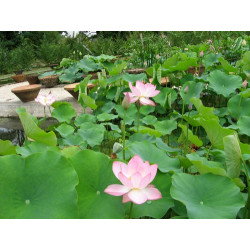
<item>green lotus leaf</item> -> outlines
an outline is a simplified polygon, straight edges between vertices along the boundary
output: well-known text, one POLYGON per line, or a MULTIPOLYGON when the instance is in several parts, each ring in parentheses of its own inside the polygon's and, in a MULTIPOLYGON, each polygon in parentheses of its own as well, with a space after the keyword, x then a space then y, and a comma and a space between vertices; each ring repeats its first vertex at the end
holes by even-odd
POLYGON ((211 72, 207 79, 208 79, 209 83, 210 83, 209 86, 218 94, 220 94, 224 96, 225 97, 229 97, 230 94, 234 93, 237 88, 241 88, 242 84, 242 78, 239 76, 232 75, 228 75, 225 73, 219 70, 213 70, 215 71, 211 72))
POLYGON ((83 123, 88 122, 86 123, 90 122, 95 123, 96 121, 96 117, 94 115, 82 113, 83 114, 78 115, 75 120, 74 122, 76 126, 81 126, 83 123))
POLYGON ((118 115, 103 113, 98 115, 97 116, 97 120, 100 121, 108 121, 116 119, 118 116, 118 115))
POLYGON ((228 135, 232 135, 234 134, 234 130, 222 127, 219 123, 218 121, 212 119, 210 120, 202 120, 201 123, 202 126, 205 130, 210 141, 213 146, 219 149, 222 149, 223 151, 224 147, 223 138, 228 135))
POLYGON ((218 59, 222 66, 225 71, 229 72, 233 72, 237 74, 238 73, 238 69, 234 67, 230 64, 229 64, 227 60, 226 60, 222 57, 218 58, 218 59))
POLYGON ((203 144, 203 142, 195 135, 193 133, 189 128, 188 130, 186 125, 179 124, 178 126, 182 129, 182 134, 186 140, 187 139, 192 143, 198 146, 199 147, 201 147, 203 144))
MULTIPOLYGON (((137 107, 136 109, 135 105, 130 105, 130 106, 126 111, 126 124, 132 125, 131 124, 136 121, 137 111, 137 107)), ((116 104, 115 109, 117 113, 120 118, 124 119, 124 110, 122 106, 121 105, 117 105, 116 104)))
POLYGON ((228 101, 228 109, 230 114, 233 118, 238 119, 242 116, 250 116, 250 98, 245 98, 239 94, 234 96, 228 101))
POLYGON ((0 155, 7 155, 16 154, 16 146, 11 143, 11 141, 7 140, 1 140, 0 138, 0 155))
POLYGON ((59 153, 48 151, 44 151, 46 152, 33 154, 24 159, 21 156, 15 155, 0 157, 0 218, 16 219, 20 218, 25 219, 40 219, 38 218, 50 219, 77 218, 77 194, 75 188, 78 183, 76 172, 65 158, 59 153))
POLYGON ((246 135, 250 137, 250 116, 241 116, 237 123, 237 127, 238 126, 241 133, 246 135))
POLYGON ((180 92, 181 97, 185 104, 189 104, 190 103, 190 99, 194 97, 199 98, 200 98, 200 95, 204 87, 204 84, 201 82, 196 83, 195 81, 189 81, 184 84, 180 92), (188 85, 188 92, 186 93, 183 92, 188 85))
POLYGON ((202 63, 205 67, 206 69, 210 67, 216 63, 217 63, 220 61, 218 60, 221 56, 221 54, 210 53, 210 54, 205 55, 203 59, 202 58, 202 63))
POLYGON ((141 106, 140 109, 140 113, 146 116, 147 115, 155 111, 155 107, 153 106, 147 105, 143 105, 145 106, 141 106))
POLYGON ((157 131, 161 132, 163 136, 164 135, 169 135, 171 134, 173 130, 177 129, 177 124, 176 120, 165 120, 161 121, 158 121, 153 124, 153 125, 157 131))
POLYGON ((134 142, 128 145, 128 148, 132 155, 138 154, 144 161, 148 161, 152 163, 158 164, 158 167, 161 172, 165 173, 170 171, 179 172, 180 170, 180 166, 179 161, 178 159, 169 157, 164 151, 159 149, 154 145, 151 143, 147 141, 143 141, 141 142, 134 142))
POLYGON ((89 150, 85 150, 78 153, 69 159, 72 165, 75 169, 78 175, 79 184, 76 188, 78 196, 78 206, 79 214, 80 218, 95 219, 115 219, 124 218, 124 207, 122 203, 122 197, 117 197, 104 193, 104 191, 109 185, 114 184, 121 184, 119 180, 115 176, 112 170, 112 161, 105 155, 101 153, 96 152, 89 150))
MULTIPOLYGON (((162 133, 161 132, 151 128, 144 126, 139 126, 139 133, 145 134, 149 134, 149 135, 157 137, 161 137, 162 135, 162 133)), ((137 127, 133 127, 129 130, 136 132, 137 132, 137 127)))
POLYGON ((58 102, 51 105, 55 108, 54 109, 52 112, 52 116, 58 120, 60 122, 65 122, 70 123, 72 119, 72 118, 76 116, 76 112, 72 105, 73 104, 71 104, 67 102, 58 102))
POLYGON ((38 142, 40 142, 50 146, 56 146, 57 142, 57 140, 56 135, 52 131, 47 133, 38 127, 34 121, 31 115, 29 113, 28 114, 24 108, 19 108, 16 110, 23 126, 26 136, 38 142))
POLYGON ((226 162, 227 169, 227 173, 230 178, 238 178, 240 174, 242 162, 242 156, 240 147, 239 142, 237 137, 237 133, 234 133, 236 134, 225 136, 223 139, 224 147, 226 162))
POLYGON ((153 100, 157 103, 158 103, 164 108, 166 108, 168 104, 168 102, 169 100, 172 105, 173 103, 177 98, 177 94, 175 90, 174 89, 165 87, 166 88, 162 88, 160 92, 157 96, 153 97, 153 100))
POLYGON ((86 57, 84 57, 84 58, 79 61, 78 60, 77 67, 80 69, 85 73, 92 72, 97 70, 100 69, 100 66, 94 62, 90 59, 86 57))
POLYGON ((68 146, 70 147, 66 147, 61 150, 62 155, 67 158, 73 157, 74 155, 81 151, 81 149, 77 146, 68 146))
POLYGON ((132 74, 124 73, 122 77, 124 81, 130 82, 133 83, 139 80, 140 81, 146 80, 147 76, 145 73, 137 74, 132 74))
POLYGON ((191 175, 182 173, 178 173, 173 176, 172 185, 170 193, 173 198, 185 204, 187 211, 188 217, 191 219, 231 219, 236 218, 237 214, 241 208, 246 204, 239 188, 228 177, 210 174, 196 175, 191 175))
POLYGON ((92 147, 96 146, 101 144, 104 138, 105 127, 103 125, 99 124, 87 123, 88 122, 81 124, 80 128, 77 133, 82 137, 82 139, 86 140, 88 144, 92 147))
MULTIPOLYGON (((162 198, 158 200, 152 201, 147 201, 143 204, 139 205, 134 204, 132 212, 132 218, 138 218, 142 217, 147 216, 159 219, 163 217, 167 212, 170 208, 174 206, 174 201, 170 195, 171 179, 170 175, 168 174, 163 174, 159 172, 158 172, 155 178, 152 183, 161 193, 162 194, 162 198)), ((126 213, 129 214, 130 202, 126 204, 126 213)))
POLYGON ((90 107, 92 109, 97 109, 97 104, 96 106, 95 100, 86 94, 85 93, 81 93, 79 96, 80 98, 80 102, 82 99, 83 104, 87 107, 90 107))
POLYGON ((185 156, 189 159, 199 172, 200 174, 204 174, 211 173, 215 175, 227 176, 225 175, 227 175, 226 171, 221 163, 212 161, 208 161, 205 157, 201 157, 196 153, 192 153, 194 154, 188 154, 185 156))
POLYGON ((55 129, 62 137, 67 137, 69 135, 73 134, 75 129, 70 125, 66 124, 62 124, 55 129))
POLYGON ((17 146, 16 149, 16 153, 22 155, 24 157, 26 157, 32 154, 37 153, 41 153, 47 151, 52 151, 60 153, 59 152, 59 148, 55 146, 49 146, 45 144, 38 142, 34 141, 36 142, 32 142, 25 146, 17 146))
POLYGON ((149 115, 145 116, 142 120, 142 122, 146 124, 147 125, 153 125, 157 122, 157 118, 155 116, 151 115, 149 115))

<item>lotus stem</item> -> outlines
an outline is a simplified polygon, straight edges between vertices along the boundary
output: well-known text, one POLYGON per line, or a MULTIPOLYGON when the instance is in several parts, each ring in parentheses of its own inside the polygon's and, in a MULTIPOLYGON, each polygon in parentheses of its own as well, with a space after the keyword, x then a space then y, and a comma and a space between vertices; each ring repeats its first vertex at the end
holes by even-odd
POLYGON ((244 212, 244 213, 243 217, 246 218, 246 214, 248 209, 248 218, 250 218, 250 190, 249 177, 248 170, 245 162, 243 158, 242 159, 245 170, 245 172, 247 180, 248 197, 245 207, 244 212))
POLYGON ((140 103, 137 103, 137 133, 139 133, 139 129, 140 117, 140 103))
POLYGON ((46 132, 46 111, 45 110, 46 106, 44 106, 44 119, 45 117, 44 123, 44 127, 45 125, 44 129, 46 132))
POLYGON ((123 142, 123 160, 125 160, 125 137, 126 129, 125 131, 126 125, 126 111, 124 108, 124 112, 123 125, 123 131, 122 129, 123 136, 122 134, 123 138, 122 140, 123 142))
POLYGON ((133 218, 132 217, 133 204, 135 203, 131 202, 130 210, 129 215, 129 219, 133 218))

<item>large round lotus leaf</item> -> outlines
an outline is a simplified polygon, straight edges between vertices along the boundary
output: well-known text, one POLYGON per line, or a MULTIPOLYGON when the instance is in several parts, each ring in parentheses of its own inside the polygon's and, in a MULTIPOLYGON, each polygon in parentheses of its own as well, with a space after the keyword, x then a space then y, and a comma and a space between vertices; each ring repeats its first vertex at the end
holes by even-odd
MULTIPOLYGON (((158 172, 155 178, 152 183, 161 193, 162 195, 162 199, 157 200, 153 201, 147 201, 143 204, 139 205, 134 204, 132 212, 132 218, 137 218, 145 216, 148 216, 159 219, 163 217, 169 209, 170 208, 174 206, 174 201, 170 195, 171 179, 170 175, 168 174, 163 174, 159 172, 158 172)), ((130 202, 126 204, 126 214, 129 214, 129 210, 130 208, 131 202, 130 202)))
POLYGON ((79 180, 79 184, 76 188, 78 195, 78 206, 79 214, 80 218, 106 219, 117 218, 124 218, 124 207, 122 203, 122 197, 118 197, 114 196, 104 193, 105 188, 112 184, 121 184, 119 180, 115 176, 112 170, 112 161, 105 155, 101 153, 95 152, 90 150, 86 150, 80 152, 73 156, 70 160, 76 171, 78 175, 79 180))
POLYGON ((52 112, 52 116, 58 120, 60 122, 65 122, 70 123, 72 118, 75 116, 76 116, 76 112, 72 105, 72 104, 65 102, 57 102, 53 104, 54 110, 52 112))
POLYGON ((230 94, 234 93, 234 91, 242 86, 242 81, 241 77, 233 75, 228 75, 225 73, 219 70, 214 70, 216 71, 211 72, 207 79, 208 79, 209 83, 210 83, 209 86, 218 94, 220 94, 224 96, 224 97, 228 97, 230 94))
POLYGON ((208 161, 205 157, 201 157, 196 153, 192 153, 194 154, 188 154, 185 156, 189 159, 199 172, 201 174, 211 173, 217 175, 226 176, 226 171, 221 163, 212 161, 208 161))
POLYGON ((185 104, 189 104, 191 102, 190 99, 194 97, 199 98, 204 86, 205 85, 201 82, 196 83, 195 81, 187 81, 183 86, 180 92, 181 97, 185 104), (186 94, 184 91, 187 86, 188 86, 188 91, 186 94))
POLYGON ((165 120, 161 121, 158 121, 153 124, 153 125, 157 131, 161 132, 163 136, 164 135, 168 135, 166 134, 170 135, 174 129, 175 130, 177 128, 177 124, 176 120, 165 120))
POLYGON ((149 115, 145 116, 142 120, 142 122, 146 124, 147 125, 153 125, 157 122, 157 118, 155 116, 151 115, 149 115))
POLYGON ((6 140, 1 140, 0 138, 0 155, 6 155, 15 154, 16 152, 16 146, 15 146, 10 142, 12 141, 6 140))
POLYGON ((250 116, 241 116, 237 123, 237 125, 239 128, 240 132, 250 137, 250 116))
POLYGON ((233 118, 238 119, 242 116, 250 116, 250 98, 246 98, 242 97, 239 93, 239 95, 233 96, 228 102, 228 109, 230 114, 233 118))
POLYGON ((37 153, 29 156, 25 159, 16 155, 0 157, 0 218, 34 218, 45 218, 49 219, 66 218, 77 218, 77 194, 75 188, 78 182, 77 176, 75 171, 65 158, 59 153, 48 151, 43 153, 37 153))
POLYGON ((173 175, 172 185, 170 193, 173 198, 185 204, 187 209, 188 217, 192 219, 229 219, 236 218, 236 216, 241 207, 245 206, 245 202, 239 188, 227 177, 212 174, 196 175, 197 176, 181 173, 173 175))
POLYGON ((180 170, 180 164, 178 159, 169 157, 164 150, 159 149, 154 145, 151 143, 147 141, 143 141, 139 142, 134 142, 128 145, 129 150, 133 155, 138 154, 144 161, 148 161, 153 164, 158 164, 158 167, 161 172, 165 173, 170 171, 179 172, 180 170))

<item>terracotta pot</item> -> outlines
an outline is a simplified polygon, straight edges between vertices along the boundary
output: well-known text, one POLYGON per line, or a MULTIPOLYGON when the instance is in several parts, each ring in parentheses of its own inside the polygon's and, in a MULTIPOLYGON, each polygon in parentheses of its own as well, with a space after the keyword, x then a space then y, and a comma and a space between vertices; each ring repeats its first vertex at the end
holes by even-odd
MULTIPOLYGON (((201 76, 205 70, 205 68, 202 64, 199 69, 199 67, 197 68, 198 72, 199 70, 198 75, 201 76)), ((191 66, 193 67, 189 67, 189 70, 188 68, 187 73, 195 74, 195 70, 196 72, 195 67, 191 66)))
POLYGON ((13 71, 16 75, 20 75, 25 71, 23 70, 15 70, 17 71, 13 71))
POLYGON ((34 84, 38 84, 39 82, 38 75, 28 75, 27 74, 26 79, 29 83, 30 85, 34 84))
POLYGON ((19 87, 17 87, 11 90, 11 92, 15 94, 22 102, 27 102, 32 101, 37 97, 39 92, 41 88, 41 85, 39 84, 35 84, 33 85, 27 85, 19 87))
MULTIPOLYGON (((78 100, 79 91, 75 92, 74 91, 75 87, 80 83, 75 83, 67 85, 63 88, 70 93, 74 98, 78 100)), ((94 88, 96 85, 92 84, 93 83, 88 83, 87 87, 87 91, 88 91, 94 88)))
POLYGON ((55 86, 59 83, 59 75, 52 75, 48 76, 45 76, 40 78, 40 81, 44 84, 46 88, 51 88, 55 86))
POLYGON ((144 73, 146 70, 146 68, 138 68, 136 69, 130 69, 126 70, 127 73, 132 74, 137 74, 144 73))
POLYGON ((16 75, 12 76, 12 79, 16 82, 18 83, 26 81, 26 75, 24 74, 19 74, 21 75, 16 75))

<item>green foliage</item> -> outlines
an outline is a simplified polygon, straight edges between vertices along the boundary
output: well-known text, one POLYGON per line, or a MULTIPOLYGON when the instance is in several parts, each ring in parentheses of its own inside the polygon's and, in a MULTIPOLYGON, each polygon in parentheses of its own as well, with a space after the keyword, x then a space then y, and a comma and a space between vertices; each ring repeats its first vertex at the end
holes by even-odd
POLYGON ((185 205, 187 209, 188 217, 192 219, 207 219, 211 218, 216 219, 223 219, 236 218, 237 213, 239 212, 240 208, 244 206, 244 201, 243 197, 240 192, 239 188, 228 178, 223 176, 208 174, 198 175, 194 176, 182 173, 174 174, 173 178, 171 190, 171 196, 175 199, 181 202, 185 205))
POLYGON ((70 218, 77 218, 77 209, 76 205, 77 201, 77 196, 75 188, 78 183, 78 181, 76 173, 67 160, 60 154, 49 151, 46 152, 33 154, 24 159, 17 155, 5 156, 0 158, 0 217, 7 219, 36 219, 41 218, 46 219, 59 218, 57 219, 70 218))

